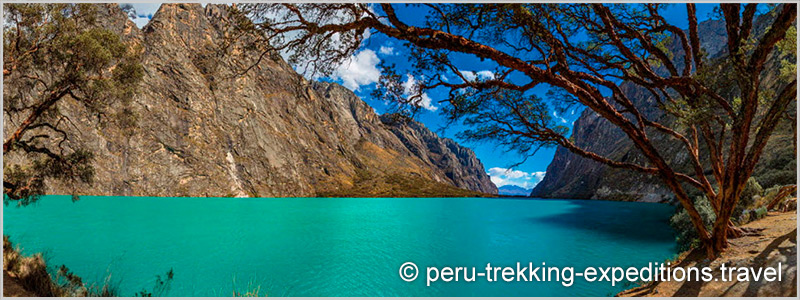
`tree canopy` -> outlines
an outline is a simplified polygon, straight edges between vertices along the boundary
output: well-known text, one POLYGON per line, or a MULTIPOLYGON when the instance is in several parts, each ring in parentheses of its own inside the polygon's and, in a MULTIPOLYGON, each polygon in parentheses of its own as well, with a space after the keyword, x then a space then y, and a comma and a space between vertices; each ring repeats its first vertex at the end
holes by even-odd
MULTIPOLYGON (((64 127, 75 121, 59 112, 58 103, 62 101, 77 101, 100 120, 104 116, 105 108, 118 101, 129 102, 143 74, 138 57, 138 49, 123 42, 118 34, 100 26, 98 6, 90 4, 5 4, 4 49, 4 145, 4 202, 18 199, 21 206, 30 203, 44 193, 46 179, 59 180, 69 184, 91 183, 94 175, 92 164, 93 153, 73 145, 64 127), (10 154, 23 152, 25 159, 9 162, 10 154)), ((135 123, 135 116, 128 110, 122 114, 109 117, 119 124, 135 123)))

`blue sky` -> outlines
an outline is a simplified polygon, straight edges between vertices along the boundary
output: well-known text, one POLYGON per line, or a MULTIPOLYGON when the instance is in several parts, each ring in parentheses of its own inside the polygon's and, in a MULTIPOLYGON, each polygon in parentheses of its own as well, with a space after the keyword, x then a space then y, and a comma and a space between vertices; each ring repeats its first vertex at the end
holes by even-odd
MULTIPOLYGON (((446 98, 440 89, 426 92, 423 103, 424 108, 415 118, 442 136, 451 138, 466 146, 472 148, 483 164, 487 172, 498 187, 507 184, 520 186, 524 188, 532 188, 544 177, 547 167, 555 154, 555 148, 543 148, 533 156, 526 158, 515 153, 507 153, 489 142, 479 143, 468 143, 458 139, 455 135, 464 128, 458 124, 443 129, 445 118, 439 115, 439 101, 446 98), (510 167, 516 164, 520 164, 512 169, 510 167)), ((378 33, 372 33, 362 47, 349 61, 344 63, 328 78, 320 79, 337 82, 352 90, 380 113, 386 112, 388 107, 382 101, 371 98, 370 94, 381 73, 377 66, 382 62, 396 65, 398 70, 407 70, 411 67, 407 56, 408 50, 401 41, 395 40, 378 33)), ((466 66, 460 70, 467 77, 481 77, 492 76, 493 64, 487 60, 483 61, 467 55, 458 55, 458 66, 466 66)), ((395 5, 399 18, 410 24, 423 24, 426 13, 424 8, 417 6, 395 5)), ((662 13, 668 21, 684 30, 687 26, 685 4, 668 6, 662 13)), ((160 4, 144 3, 132 4, 138 17, 132 20, 141 28, 146 24, 158 8, 160 4)), ((553 118, 571 130, 573 122, 581 115, 582 108, 578 107, 560 115, 553 111, 553 118)), ((716 4, 697 4, 697 17, 701 22, 709 18, 716 4)), ((543 84, 529 92, 543 97, 548 88, 543 84)), ((407 75, 404 80, 411 87, 416 79, 407 75)))

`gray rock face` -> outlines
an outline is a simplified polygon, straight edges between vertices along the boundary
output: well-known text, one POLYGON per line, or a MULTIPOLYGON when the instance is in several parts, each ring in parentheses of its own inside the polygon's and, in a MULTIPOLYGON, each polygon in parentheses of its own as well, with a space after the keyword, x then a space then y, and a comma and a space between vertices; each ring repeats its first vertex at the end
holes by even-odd
MULTIPOLYGON (((670 190, 661 183, 660 179, 633 171, 616 169, 579 156, 562 147, 558 147, 553 160, 548 167, 545 177, 532 191, 531 197, 579 199, 595 199, 650 202, 669 202, 674 200, 674 196, 670 190)), ((640 152, 620 129, 589 109, 585 109, 574 124, 572 138, 578 146, 615 160, 647 164, 640 152)), ((762 185, 769 186, 794 182, 795 166, 792 149, 791 127, 779 127, 771 139, 757 168, 754 176, 762 185), (783 183, 787 177, 789 182, 783 183), (785 176, 777 174, 789 174, 785 176)), ((688 156, 680 143, 659 132, 649 132, 648 136, 676 170, 687 173, 692 173, 688 156)), ((711 57, 724 54, 726 41, 725 25, 720 21, 706 21, 698 25, 702 46, 711 57)), ((647 117, 668 125, 673 122, 658 109, 656 104, 649 92, 635 85, 623 83, 621 87, 623 91, 647 117)), ((684 54, 676 40, 670 48, 676 56, 684 54)), ((778 72, 774 59, 768 72, 778 72)), ((759 22, 756 27, 763 28, 764 22, 759 22)))
POLYGON ((497 187, 491 182, 489 177, 484 170, 482 164, 476 157, 471 149, 462 146, 448 138, 440 138, 421 123, 413 121, 403 124, 392 122, 390 115, 384 115, 380 118, 400 140, 411 153, 443 174, 436 174, 435 179, 439 181, 452 182, 455 186, 465 189, 476 191, 482 191, 493 194, 497 194, 497 187))
MULTIPOLYGON (((574 154, 565 148, 559 146, 553 160, 548 167, 546 175, 540 183, 536 185, 531 193, 531 197, 577 199, 599 199, 633 201, 656 202, 669 201, 672 196, 671 191, 660 183, 657 178, 626 170, 615 169, 589 159, 584 158, 574 154)), ((572 136, 578 146, 615 160, 644 163, 644 161, 639 152, 621 130, 591 110, 585 110, 574 124, 572 136)), ((653 139, 667 139, 654 136, 653 139)))
MULTIPOLYGON (((348 190, 358 186, 357 175, 393 172, 400 176, 416 176, 429 181, 485 193, 497 193, 473 152, 447 139, 441 139, 419 124, 398 128, 385 125, 371 107, 348 90, 336 84, 307 81, 280 58, 267 56, 259 62, 259 52, 247 49, 238 44, 227 45, 227 11, 223 6, 191 4, 163 4, 146 27, 139 30, 116 5, 104 5, 104 26, 120 34, 126 42, 141 46, 145 75, 139 92, 129 107, 139 118, 133 129, 123 129, 112 121, 98 120, 71 100, 59 104, 59 111, 78 121, 70 131, 69 147, 86 147, 95 153, 96 180, 94 184, 74 192, 58 182, 47 182, 51 193, 60 194, 171 196, 252 196, 269 197, 314 196, 333 191, 348 190), (373 162, 383 159, 402 162, 405 169, 380 170, 372 168, 373 162), (245 67, 254 64, 253 68, 243 74, 245 67)), ((19 156, 6 156, 7 164, 27 159, 19 156)), ((109 108, 110 114, 123 109, 121 103, 109 108)), ((5 124, 5 135, 14 124, 5 124)))

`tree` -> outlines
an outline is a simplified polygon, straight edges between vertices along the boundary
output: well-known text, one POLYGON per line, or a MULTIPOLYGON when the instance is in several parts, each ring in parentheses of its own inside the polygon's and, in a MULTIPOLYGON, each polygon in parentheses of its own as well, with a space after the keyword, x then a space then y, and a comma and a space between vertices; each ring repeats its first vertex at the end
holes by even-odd
MULTIPOLYGON (((72 145, 66 127, 74 121, 58 111, 58 104, 64 101, 77 101, 100 120, 105 114, 105 108, 113 103, 130 101, 143 74, 143 70, 139 62, 137 49, 124 43, 117 34, 99 26, 97 5, 87 4, 5 4, 4 51, 3 63, 4 86, 4 172, 3 189, 6 196, 3 201, 16 200, 21 205, 28 205, 44 193, 44 182, 48 179, 60 180, 70 184, 91 183, 94 175, 91 152, 72 145), (18 154, 23 158, 8 161, 18 154)), ((129 110, 124 110, 126 115, 114 115, 113 121, 128 122, 134 117, 129 110)))
POLYGON ((347 59, 359 48, 368 31, 402 41, 411 49, 412 75, 419 79, 413 96, 403 95, 393 67, 386 67, 376 94, 413 109, 420 106, 422 91, 440 88, 450 90, 443 113, 472 127, 462 135, 479 140, 492 140, 523 153, 531 153, 542 147, 561 146, 576 154, 610 166, 658 176, 687 211, 709 257, 713 258, 727 247, 728 235, 735 236, 730 217, 744 186, 776 125, 797 93, 795 79, 782 80, 776 89, 764 89, 765 63, 770 56, 782 55, 795 61, 796 53, 775 53, 775 45, 786 37, 796 18, 796 4, 768 7, 766 14, 757 4, 721 4, 721 16, 728 36, 725 55, 710 58, 701 47, 695 5, 686 3, 688 30, 681 30, 661 15, 663 4, 629 5, 573 4, 421 4, 418 10, 427 13, 425 24, 412 24, 397 14, 393 4, 246 4, 237 9, 255 22, 246 29, 259 31, 272 54, 278 51, 291 55, 289 61, 304 70, 329 74, 332 65, 347 59), (622 130, 647 161, 640 163, 617 161, 578 147, 566 136, 567 131, 552 120, 548 111, 582 104, 622 130), (683 145, 682 150, 690 158, 693 172, 679 173, 650 138, 664 133, 683 145), (458 55, 468 55, 493 62, 496 66, 493 77, 472 79, 460 72, 458 55), (643 104, 633 101, 626 92, 626 85, 645 90, 674 122, 662 122, 649 117, 643 104), (710 200, 716 219, 711 233, 703 225, 703 220, 687 193, 686 186, 698 189, 710 200), (550 86, 549 99, 543 99, 529 91, 540 85, 550 86), (757 30, 756 20, 762 16, 771 22, 757 30), (446 72, 455 74, 461 82, 449 81, 442 76, 446 72), (668 45, 677 45, 678 52, 669 51, 668 45))

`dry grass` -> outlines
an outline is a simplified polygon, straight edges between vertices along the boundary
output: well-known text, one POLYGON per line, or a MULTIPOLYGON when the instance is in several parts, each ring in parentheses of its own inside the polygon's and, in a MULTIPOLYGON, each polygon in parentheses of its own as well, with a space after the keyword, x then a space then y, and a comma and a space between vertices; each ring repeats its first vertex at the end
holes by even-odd
POLYGON ((262 292, 262 288, 261 285, 256 283, 252 280, 247 283, 247 287, 242 292, 237 286, 236 279, 234 276, 233 282, 232 297, 267 297, 266 292, 262 292))
POLYGON ((37 254, 30 256, 24 256, 20 254, 20 249, 13 248, 8 236, 3 236, 3 270, 12 278, 25 290, 42 297, 61 296, 65 296, 64 291, 58 288, 47 271, 46 264, 41 254, 37 254))
POLYGON ((357 145, 359 165, 355 170, 355 175, 351 186, 330 190, 322 190, 317 193, 317 197, 493 197, 494 195, 458 188, 447 183, 438 182, 432 178, 421 160, 415 158, 405 157, 393 150, 382 148, 368 141, 362 141, 357 145))
POLYGON ((118 296, 116 285, 112 284, 109 275, 101 285, 94 284, 87 286, 82 282, 81 278, 70 272, 66 266, 60 266, 53 277, 48 271, 47 264, 41 253, 28 256, 21 255, 21 249, 13 247, 8 237, 3 235, 3 267, 5 275, 7 275, 11 282, 4 281, 4 291, 15 290, 22 296, 29 295, 40 297, 109 297, 118 296), (12 287, 8 285, 16 285, 12 287))

